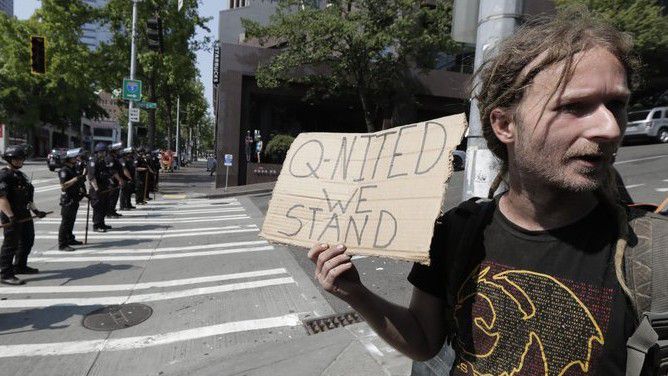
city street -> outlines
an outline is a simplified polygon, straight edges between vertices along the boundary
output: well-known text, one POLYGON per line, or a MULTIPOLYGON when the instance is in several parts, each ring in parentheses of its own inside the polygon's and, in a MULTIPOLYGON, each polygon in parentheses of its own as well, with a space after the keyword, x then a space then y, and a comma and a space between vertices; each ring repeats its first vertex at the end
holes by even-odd
MULTIPOLYGON (((24 276, 28 285, 15 287, 0 287, 0 366, 3 375, 86 375, 281 374, 296 364, 278 363, 271 367, 272 356, 309 336, 303 324, 308 319, 350 312, 350 307, 320 289, 313 280, 313 265, 306 259, 306 250, 270 244, 257 236, 270 198, 270 193, 221 198, 205 198, 204 193, 212 193, 210 179, 201 164, 172 174, 162 174, 161 193, 146 206, 124 213, 124 217, 106 221, 114 228, 107 233, 88 233, 88 244, 71 253, 57 251, 58 209, 59 187, 55 173, 48 171, 44 162, 29 162, 25 169, 36 188, 36 202, 41 209, 57 211, 45 219, 36 221, 36 242, 29 264, 40 269, 40 275, 24 276), (93 331, 81 325, 85 315, 105 305, 143 303, 152 309, 152 316, 137 325, 113 331, 93 331)), ((668 145, 649 144, 622 147, 616 163, 635 201, 658 203, 668 195, 668 145)), ((412 288, 405 278, 412 264, 369 257, 356 257, 355 262, 366 285, 379 294, 399 304, 407 304, 412 288)), ((394 366, 393 374, 409 374, 410 361, 400 356, 367 330, 361 347, 350 350, 365 355, 369 361, 394 366)), ((445 207, 452 208, 460 199, 464 172, 455 172, 445 207)), ((79 210, 75 230, 76 239, 83 240, 86 208, 84 199, 79 210)), ((314 371, 301 374, 346 374, 328 368, 329 364, 301 365, 314 371)), ((345 329, 336 329, 312 337, 311 341, 325 341, 345 329)))

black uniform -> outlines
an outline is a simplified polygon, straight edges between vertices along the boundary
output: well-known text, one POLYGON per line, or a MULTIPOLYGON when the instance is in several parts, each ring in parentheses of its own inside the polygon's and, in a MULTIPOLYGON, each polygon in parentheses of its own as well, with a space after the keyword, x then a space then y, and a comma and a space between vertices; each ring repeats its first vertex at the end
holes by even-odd
POLYGON ((134 179, 135 173, 135 169, 134 160, 128 157, 122 160, 122 168, 127 169, 130 174, 132 178, 128 178, 123 172, 121 175, 125 182, 124 186, 121 189, 121 200, 120 205, 121 209, 129 209, 133 207, 131 203, 131 196, 135 189, 135 183, 134 179))
POLYGON ((149 160, 149 164, 154 173, 151 173, 149 179, 150 183, 149 190, 151 192, 156 192, 158 183, 160 165, 159 158, 157 153, 151 153, 149 160))
MULTIPOLYGON (((84 180, 79 180, 77 183, 71 186, 61 193, 60 203, 61 207, 61 215, 62 219, 58 235, 59 248, 67 247, 75 241, 75 237, 72 232, 79 207, 79 203, 83 196, 81 188, 84 180)), ((62 184, 76 177, 81 176, 77 171, 76 167, 64 164, 59 173, 60 184, 62 184)))
MULTIPOLYGON (((2 279, 5 279, 14 277, 14 268, 23 269, 27 267, 27 259, 34 243, 34 226, 28 204, 33 202, 34 188, 27 178, 22 172, 8 168, 3 168, 0 172, 0 196, 6 197, 11 207, 15 221, 14 226, 4 227, 4 238, 0 254, 0 274, 2 279)), ((10 221, 3 211, 0 215, 2 224, 8 224, 10 221)))
POLYGON ((119 215, 116 212, 116 205, 117 205, 120 193, 120 185, 118 181, 112 175, 118 173, 122 178, 123 174, 123 168, 121 163, 118 158, 117 158, 110 155, 105 158, 106 163, 112 166, 110 169, 110 186, 111 190, 109 193, 109 205, 106 216, 113 215, 119 215))
POLYGON ((142 204, 146 202, 145 198, 146 192, 147 176, 148 170, 144 171, 139 171, 140 168, 148 169, 148 165, 144 156, 138 155, 135 161, 135 171, 136 193, 136 204, 142 204))
POLYGON ((107 228, 107 227, 104 221, 109 205, 109 187, 110 183, 109 174, 109 170, 105 165, 104 158, 90 157, 87 168, 88 180, 91 181, 95 178, 99 190, 97 192, 91 184, 89 195, 90 195, 91 205, 93 208, 93 228, 107 228))

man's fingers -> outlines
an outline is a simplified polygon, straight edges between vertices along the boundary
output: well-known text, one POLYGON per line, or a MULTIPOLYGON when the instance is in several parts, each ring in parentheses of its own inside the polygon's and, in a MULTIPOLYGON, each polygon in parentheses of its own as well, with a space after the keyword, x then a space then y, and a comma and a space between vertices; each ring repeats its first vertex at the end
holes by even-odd
POLYGON ((312 246, 307 255, 309 259, 310 259, 315 263, 319 254, 323 251, 329 248, 329 245, 324 243, 317 243, 312 246))
POLYGON ((324 263, 328 261, 334 257, 345 252, 346 247, 340 244, 335 247, 330 248, 320 253, 317 258, 316 267, 316 273, 321 273, 322 269, 324 263))
POLYGON ((336 256, 331 258, 325 262, 324 262, 322 267, 321 270, 321 274, 323 275, 327 275, 329 271, 333 269, 339 265, 348 262, 350 262, 351 258, 351 257, 345 254, 341 253, 336 256))
POLYGON ((335 283, 337 278, 342 274, 350 270, 353 266, 352 262, 348 262, 338 265, 330 270, 329 271, 324 279, 324 284, 330 288, 335 287, 335 283))

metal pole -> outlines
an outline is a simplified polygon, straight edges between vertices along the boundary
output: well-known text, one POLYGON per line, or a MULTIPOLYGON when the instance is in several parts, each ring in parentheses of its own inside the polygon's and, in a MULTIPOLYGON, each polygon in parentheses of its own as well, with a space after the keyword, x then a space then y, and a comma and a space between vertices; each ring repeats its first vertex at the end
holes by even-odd
POLYGON ((224 190, 226 191, 228 186, 228 180, 229 170, 229 166, 226 166, 226 171, 225 182, 225 186, 224 190))
POLYGON ((181 161, 180 156, 180 151, 179 147, 180 147, 179 141, 180 137, 180 96, 177 96, 177 118, 176 139, 176 147, 177 165, 177 169, 180 168, 181 161))
MULTIPOLYGON (((476 71, 494 52, 494 47, 505 38, 513 34, 521 19, 523 10, 523 0, 480 0, 476 38, 476 49, 474 67, 476 71)), ((488 148, 482 134, 482 127, 477 100, 471 100, 469 122, 466 165, 463 195, 463 201, 473 197, 487 197, 489 189, 498 172, 500 166, 498 160, 488 148)), ((478 87, 479 82, 476 78, 473 87, 478 87)))
MULTIPOLYGON (((130 78, 132 81, 135 77, 136 63, 136 33, 137 11, 137 5, 140 0, 133 0, 132 23, 131 50, 130 73, 130 78)), ((128 124, 127 147, 133 147, 133 124, 131 120, 131 113, 134 106, 134 102, 129 100, 128 124)))

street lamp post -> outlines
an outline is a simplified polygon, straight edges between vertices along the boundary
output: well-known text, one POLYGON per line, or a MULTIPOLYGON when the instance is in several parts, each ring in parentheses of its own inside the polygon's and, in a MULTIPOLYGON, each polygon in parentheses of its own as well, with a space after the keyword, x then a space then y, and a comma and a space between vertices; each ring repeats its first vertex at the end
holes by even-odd
MULTIPOLYGON (((138 3, 142 0, 132 0, 133 4, 132 17, 131 44, 131 50, 130 73, 130 79, 134 80, 135 76, 136 66, 136 33, 137 11, 138 3)), ((134 101, 130 100, 129 102, 128 121, 127 147, 132 147, 133 143, 133 123, 131 119, 131 113, 134 106, 134 101)))

